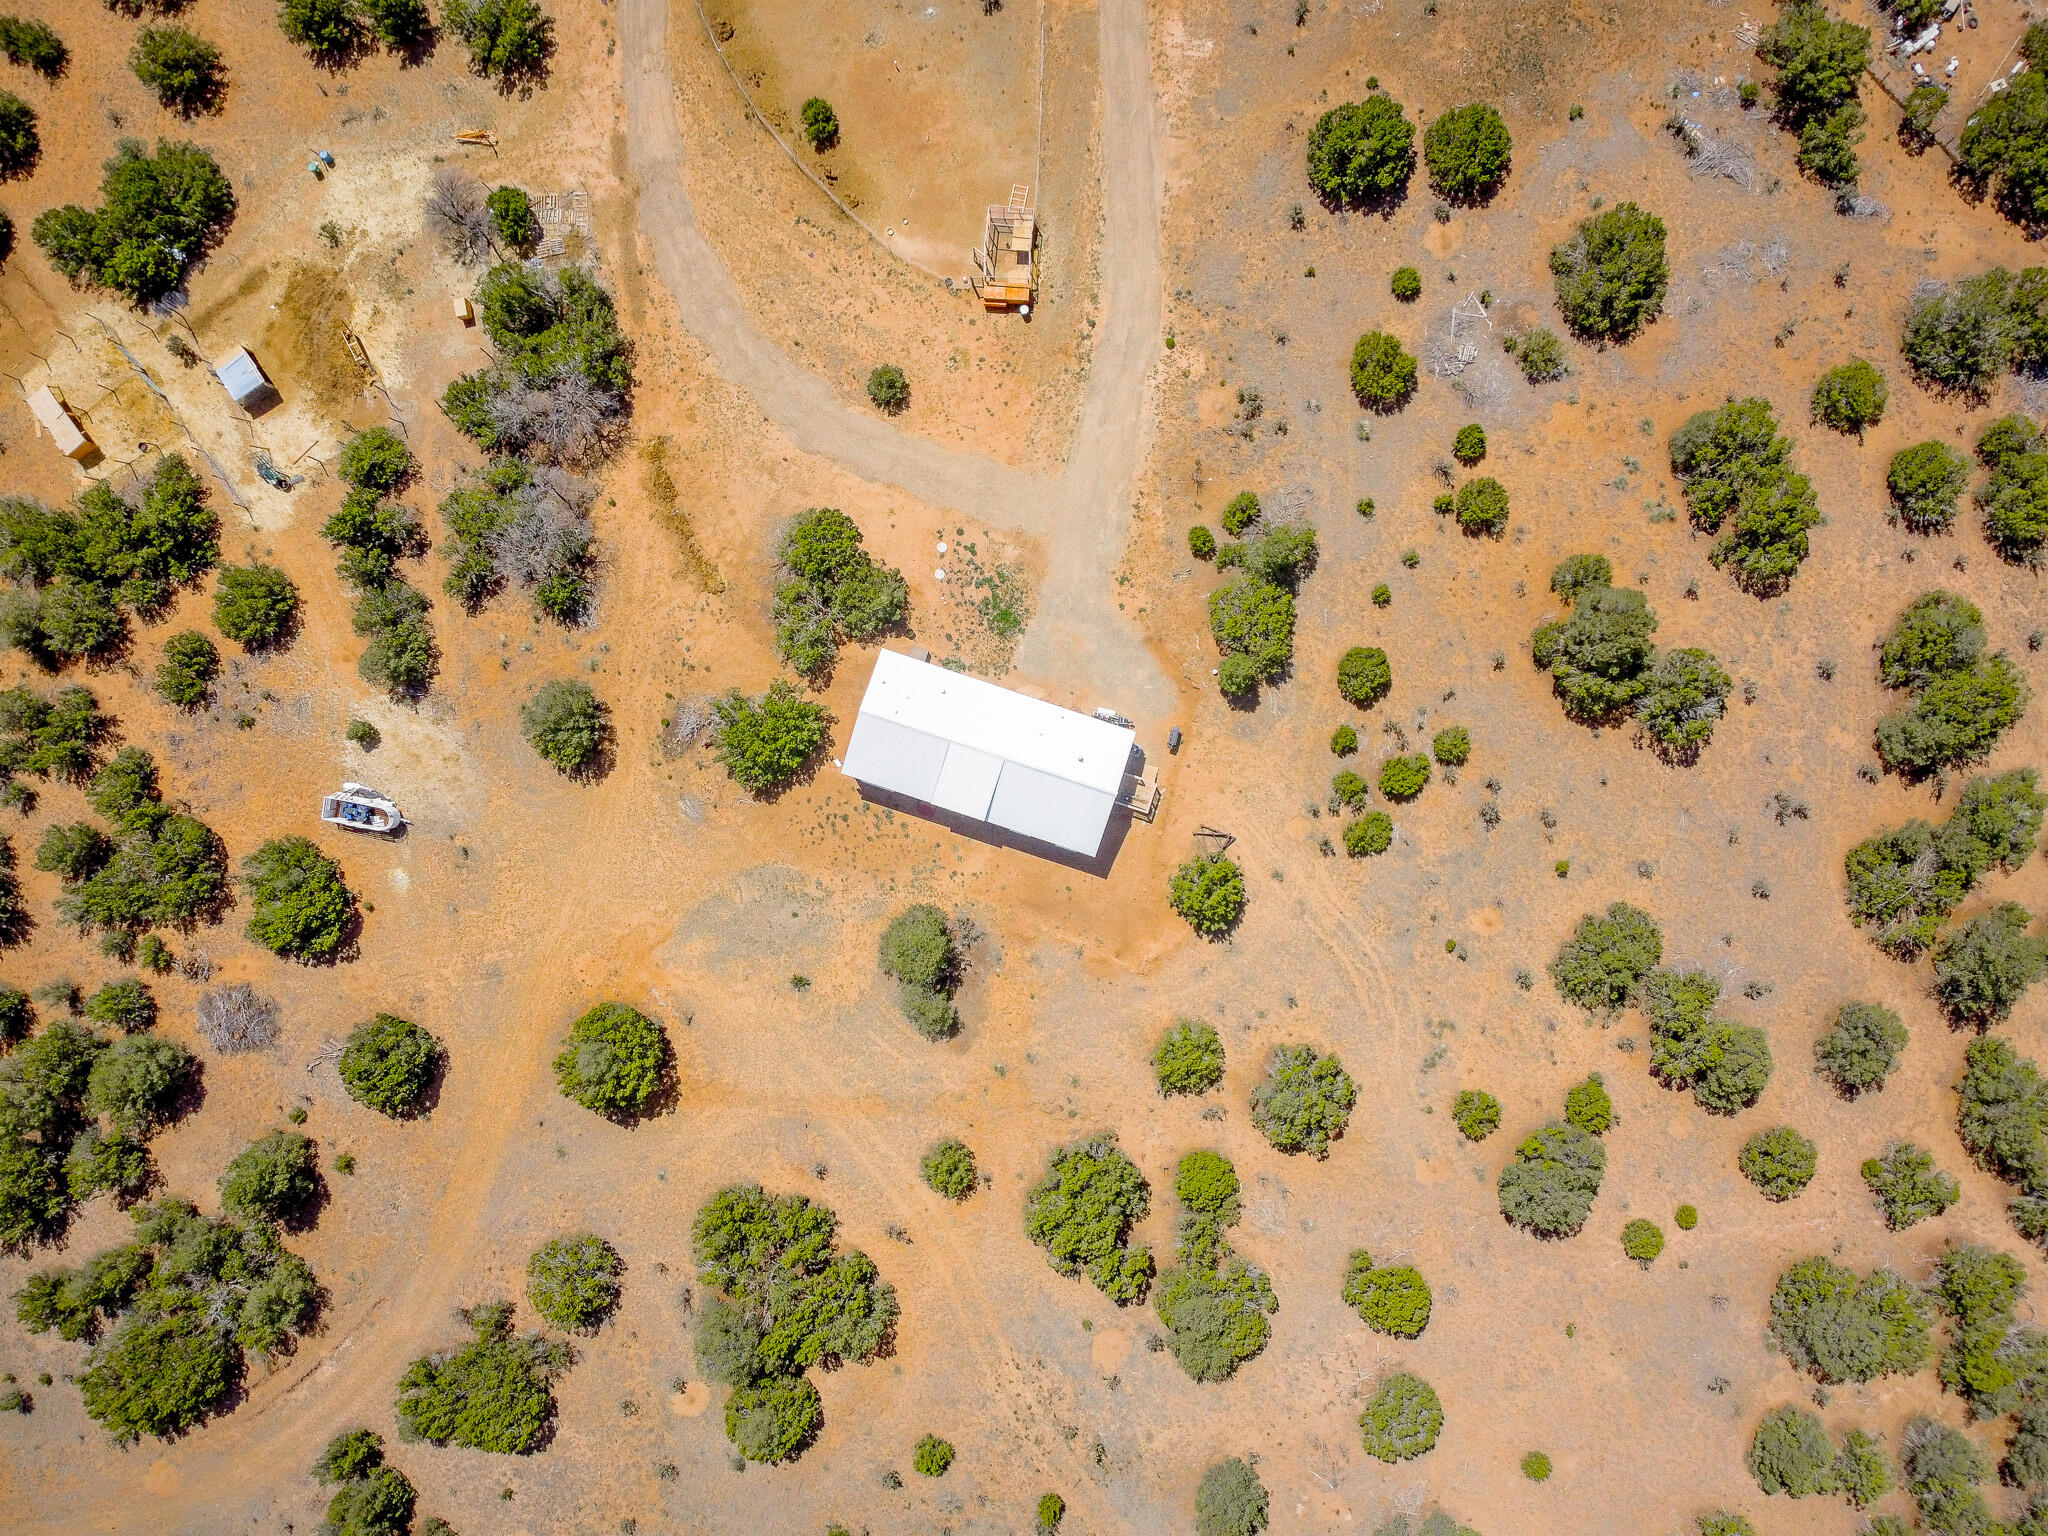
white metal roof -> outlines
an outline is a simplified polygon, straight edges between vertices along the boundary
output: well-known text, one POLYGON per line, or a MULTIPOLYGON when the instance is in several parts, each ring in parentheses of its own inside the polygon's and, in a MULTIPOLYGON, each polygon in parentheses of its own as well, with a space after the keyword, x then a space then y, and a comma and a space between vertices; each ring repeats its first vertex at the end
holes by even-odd
POLYGON ((69 456, 76 456, 90 441, 49 386, 43 385, 30 394, 27 402, 40 428, 49 432, 59 451, 69 456))
POLYGON ((1096 854, 1127 768, 1135 732, 890 650, 881 652, 861 705, 843 761, 843 771, 857 780, 1078 853, 1096 854))
POLYGON ((247 348, 241 347, 217 364, 214 369, 217 377, 234 401, 240 404, 270 389, 269 382, 247 348))

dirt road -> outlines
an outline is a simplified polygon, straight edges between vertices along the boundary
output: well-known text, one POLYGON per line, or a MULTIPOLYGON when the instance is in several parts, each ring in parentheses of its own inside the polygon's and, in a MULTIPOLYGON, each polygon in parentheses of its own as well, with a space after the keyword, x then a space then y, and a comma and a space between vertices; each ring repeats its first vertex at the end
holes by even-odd
POLYGON ((1056 480, 1016 471, 985 457, 948 450, 908 434, 884 418, 840 403, 825 380, 792 363, 749 317, 731 277, 699 227, 683 179, 685 152, 673 109, 666 0, 627 0, 619 7, 629 157, 638 186, 641 223, 659 272, 689 330, 704 344, 722 375, 746 390, 793 444, 870 480, 900 487, 921 500, 1046 538, 1054 562, 1036 616, 1017 659, 1022 673, 1071 697, 1116 704, 1144 721, 1165 717, 1175 693, 1135 629, 1115 608, 1111 578, 1128 526, 1130 488, 1146 441, 1145 384, 1159 352, 1159 184, 1153 136, 1152 91, 1144 0, 1105 0, 1098 13, 1103 79, 1103 316, 1080 422, 1063 474, 1056 480))

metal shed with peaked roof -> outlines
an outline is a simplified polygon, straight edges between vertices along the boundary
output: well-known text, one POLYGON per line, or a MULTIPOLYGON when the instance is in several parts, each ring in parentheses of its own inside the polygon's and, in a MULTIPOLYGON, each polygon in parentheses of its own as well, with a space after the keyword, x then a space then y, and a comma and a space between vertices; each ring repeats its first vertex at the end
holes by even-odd
POLYGON ((1135 731, 901 654, 880 651, 842 763, 844 773, 868 786, 903 795, 948 812, 1089 857, 1098 853, 1132 756, 1135 731))
POLYGON ((278 393, 250 351, 245 347, 239 347, 214 366, 214 373, 233 401, 253 415, 279 402, 278 393))

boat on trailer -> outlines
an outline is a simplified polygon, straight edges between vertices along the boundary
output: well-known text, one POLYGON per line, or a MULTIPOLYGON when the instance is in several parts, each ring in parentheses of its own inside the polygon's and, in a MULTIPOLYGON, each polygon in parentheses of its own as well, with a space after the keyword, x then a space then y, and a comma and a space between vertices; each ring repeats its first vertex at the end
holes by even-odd
POLYGON ((324 796, 321 805, 321 821, 354 830, 382 833, 393 832, 404 824, 404 818, 393 801, 376 789, 348 781, 339 792, 324 796))

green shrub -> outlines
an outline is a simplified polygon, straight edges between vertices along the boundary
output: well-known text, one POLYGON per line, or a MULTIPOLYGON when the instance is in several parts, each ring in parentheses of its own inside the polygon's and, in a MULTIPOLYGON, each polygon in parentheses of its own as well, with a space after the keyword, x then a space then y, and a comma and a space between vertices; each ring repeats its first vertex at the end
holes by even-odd
POLYGON ((627 1124, 649 1112, 663 1086, 670 1060, 667 1038, 658 1024, 624 1003, 606 1002, 593 1007, 571 1025, 563 1048, 553 1063, 559 1090, 567 1097, 607 1119, 627 1124))
POLYGON ((1534 384, 1554 381, 1571 372, 1568 358, 1560 339, 1547 328, 1538 327, 1525 332, 1513 342, 1513 352, 1528 382, 1534 384))
POLYGON ((805 100, 800 110, 800 118, 804 137, 814 150, 821 152, 832 147, 837 143, 840 131, 836 113, 829 103, 817 96, 805 100))
POLYGON ((920 1438, 914 1449, 913 1467, 920 1475, 937 1478, 944 1475, 954 1459, 955 1449, 950 1443, 934 1435, 926 1434, 920 1438))
POLYGON ((1332 753, 1340 757, 1346 756, 1356 752, 1358 748, 1358 738, 1355 728, 1349 725, 1342 725, 1331 733, 1330 746, 1332 753))
POLYGON ((522 735, 542 758, 570 777, 587 777, 603 760, 609 735, 608 710, 587 685, 574 679, 556 679, 546 684, 520 709, 522 735))
POLYGON ((1545 1452, 1533 1450, 1524 1454, 1519 1463, 1520 1469, 1525 1477, 1534 1482, 1543 1482, 1548 1480, 1553 1472, 1553 1465, 1550 1457, 1545 1452))
POLYGON ((544 1442, 554 1419, 555 1406, 550 1383, 571 1361, 569 1346, 534 1334, 514 1336, 509 1302, 472 1307, 464 1316, 474 1331, 472 1340, 458 1349, 416 1359, 401 1379, 394 1407, 402 1435, 501 1454, 525 1454, 544 1442))
POLYGON ((1716 1113, 1733 1113, 1755 1102, 1766 1086, 1775 1067, 1766 1034, 1759 1029, 1710 1016, 1720 991, 1718 981, 1703 971, 1680 973, 1656 969, 1645 976, 1641 999, 1651 1024, 1651 1070, 1670 1087, 1689 1087, 1700 1106, 1716 1113))
POLYGON ((1248 900, 1242 869, 1221 853, 1193 856, 1177 866, 1169 885, 1169 902, 1174 912, 1183 917, 1198 934, 1211 939, 1225 937, 1240 921, 1248 900))
POLYGON ((1041 1496, 1036 1507, 1036 1519, 1038 1530, 1047 1533, 1055 1531, 1063 1518, 1065 1511, 1065 1502, 1058 1494, 1048 1493, 1041 1496))
POLYGON ((1202 1021, 1183 1018, 1178 1020, 1160 1040, 1153 1053, 1152 1062, 1159 1091, 1164 1096, 1179 1094, 1203 1094, 1222 1080, 1226 1051, 1214 1026, 1202 1021))
POLYGON ((1874 1502, 1893 1486, 1890 1467, 1877 1441, 1861 1429, 1852 1429, 1847 1433, 1828 1474, 1830 1491, 1843 1495, 1855 1508, 1862 1509, 1874 1502))
POLYGON ((1054 1270, 1071 1278, 1086 1273, 1112 1299, 1121 1302, 1141 1300, 1149 1283, 1152 1259, 1146 1249, 1128 1250, 1124 1243, 1131 1225, 1144 1217, 1149 1207, 1149 1186, 1136 1165, 1118 1148, 1114 1135, 1103 1133, 1053 1153, 1046 1172, 1029 1191, 1025 1205, 1026 1232, 1032 1242, 1045 1250, 1054 1270))
POLYGON ((1910 1421, 1901 1437, 1901 1466, 1906 1487, 1916 1501, 1923 1528, 1944 1533, 1992 1533, 1999 1530, 1977 1485, 1989 1474, 1989 1466, 1972 1442, 1955 1429, 1920 1415, 1910 1421))
POLYGON ((806 701, 791 684, 777 678, 759 700, 748 698, 735 689, 713 702, 718 723, 712 738, 719 759, 732 779, 759 797, 771 797, 797 778, 825 738, 828 717, 823 706, 806 701))
POLYGON ((424 0, 362 0, 363 15, 371 35, 388 48, 409 55, 416 55, 432 41, 435 29, 424 0))
POLYGON ((1756 1429, 1747 1456, 1748 1469, 1765 1495, 1787 1494, 1795 1499, 1832 1491, 1831 1471, 1835 1453, 1819 1418, 1799 1408, 1786 1405, 1764 1416, 1756 1429))
POLYGON ((1552 1121, 1539 1128, 1516 1149, 1515 1159, 1502 1170, 1498 1186, 1500 1208, 1506 1220, 1542 1236, 1570 1236, 1583 1225, 1603 1179, 1606 1156, 1599 1139, 1566 1122, 1552 1121))
POLYGON ((2033 71, 2009 78, 2007 91, 1984 99, 1970 115, 1960 134, 1959 169, 1978 186, 1992 188, 1997 205, 2015 222, 2032 231, 2048 220, 2048 173, 2040 149, 2048 123, 2048 90, 2033 71))
POLYGON ((1926 685, 1909 706, 1880 720, 1874 734, 1879 756, 1891 770, 1911 775, 1925 774, 1940 767, 1981 759, 2024 713, 2032 693, 2025 676, 2000 652, 1961 670, 1951 672, 1926 685))
POLYGON ((367 490, 381 497, 394 494, 403 489, 416 475, 419 465, 405 442, 389 429, 379 426, 358 431, 343 447, 337 467, 340 477, 353 488, 367 490))
POLYGON ((1261 515, 1261 507, 1256 493, 1249 491, 1243 491, 1234 496, 1227 505, 1221 519, 1225 531, 1234 537, 1240 537, 1261 515))
POLYGON ((1327 1156, 1330 1143, 1342 1135, 1356 1099, 1356 1086, 1335 1055, 1321 1055, 1308 1045, 1278 1046, 1270 1057, 1266 1077, 1251 1094, 1251 1118, 1273 1147, 1284 1152, 1307 1152, 1319 1158, 1327 1156))
POLYGON ((1551 250, 1549 263, 1555 278, 1559 307, 1571 329, 1590 339, 1623 343, 1659 312, 1670 276, 1665 257, 1665 228, 1661 220, 1627 201, 1612 208, 1581 221, 1572 240, 1551 250))
POLYGON ((1649 914, 1624 902, 1612 903, 1604 917, 1587 913, 1547 969, 1563 997, 1590 1012, 1617 1012, 1632 999, 1638 986, 1662 958, 1662 934, 1649 914))
POLYGON ((1368 1252, 1362 1249, 1351 1252, 1341 1299, 1374 1331, 1400 1338, 1416 1338, 1426 1329, 1431 1313, 1432 1293, 1425 1279, 1410 1265, 1375 1267, 1368 1252))
POLYGON ((1501 1105, 1494 1096, 1484 1090, 1467 1090, 1459 1091, 1452 1105, 1452 1117, 1461 1135, 1468 1141, 1476 1143, 1484 1140, 1498 1128, 1501 1120, 1501 1105))
POLYGON ((1189 529, 1188 537, 1190 552, 1196 559, 1213 559, 1217 550, 1217 542, 1213 533, 1206 526, 1196 525, 1189 529))
POLYGON ((745 1459, 774 1465, 794 1457, 810 1442, 822 1420, 822 1405, 816 1389, 805 1377, 772 1376, 736 1387, 727 1402, 725 1421, 726 1436, 745 1459))
POLYGON ((1270 526, 1257 539, 1249 539, 1234 550, 1236 560, 1249 576, 1292 590, 1297 587, 1301 578, 1313 569, 1318 553, 1315 531, 1306 522, 1270 526))
POLYGON ((1398 410, 1413 395, 1418 375, 1416 360, 1404 351, 1397 339, 1382 331, 1370 331, 1360 335, 1355 345, 1350 367, 1351 386, 1362 407, 1384 413, 1398 410))
POLYGON ((1721 534, 1709 555, 1714 563, 1728 568, 1739 586, 1757 596, 1781 593, 1810 551, 1808 532, 1822 521, 1809 478, 1789 467, 1790 441, 1779 434, 1768 401, 1750 398, 1694 414, 1672 436, 1670 448, 1673 472, 1683 482, 1689 514, 1699 530, 1721 534))
POLYGON ((332 1497, 327 1508, 326 1530, 334 1536, 409 1536, 417 1495, 415 1488, 403 1474, 394 1468, 381 1466, 345 1483, 332 1497))
POLYGON ((314 1142, 297 1132, 276 1131, 251 1143, 229 1163, 219 1181, 222 1206, 227 1215, 248 1223, 289 1223, 297 1220, 319 1195, 321 1188, 314 1142))
POLYGON ((532 1254, 527 1265, 527 1295, 529 1303, 542 1318, 567 1332, 594 1332, 617 1305, 621 1288, 619 1277, 625 1265, 612 1246, 593 1233, 586 1232, 575 1236, 551 1240, 532 1254))
POLYGON ((123 140, 103 171, 99 209, 68 205, 43 212, 33 223, 33 237, 55 269, 72 281, 110 288, 141 304, 160 298, 181 286, 189 268, 221 240, 236 211, 235 194, 210 154, 194 145, 160 141, 153 156, 136 140, 123 140))
POLYGON ((1934 951, 1934 993, 1953 1022, 1982 1028, 2004 1020, 2025 990, 2048 973, 2048 939, 2027 933, 2033 915, 2017 903, 2005 902, 1972 918, 1960 932, 1944 938, 1934 951))
POLYGON ((465 44, 470 56, 470 68, 473 74, 498 81, 502 91, 543 78, 554 45, 552 21, 535 0, 447 0, 441 11, 446 29, 465 44))
POLYGON ((1665 1240, 1662 1231, 1654 1222, 1637 1217, 1626 1224, 1621 1235, 1621 1246, 1626 1257, 1647 1268, 1663 1250, 1665 1240))
POLYGON ((1799 0, 1785 7, 1758 43, 1757 54, 1780 71, 1777 88, 1781 111, 1794 123, 1831 111, 1855 97, 1860 75, 1869 63, 1869 30, 1830 18, 1822 6, 1812 0, 1799 0))
POLYGON ((312 1470, 317 1480, 324 1484, 349 1483, 367 1476, 383 1464, 382 1438, 366 1428, 339 1434, 331 1440, 312 1470))
POLYGON ((340 948, 354 913, 355 899, 343 881, 339 868, 308 839, 294 836, 270 840, 243 861, 243 882, 253 910, 246 929, 251 940, 283 957, 309 961, 330 958, 340 948))
POLYGON ((1451 768, 1461 767, 1469 761, 1471 747, 1469 732, 1463 726, 1454 726, 1437 733, 1432 742, 1432 754, 1438 764, 1451 768))
POLYGON ((1411 302, 1420 296, 1422 285, 1418 270, 1410 265, 1395 269, 1390 281, 1390 290, 1393 297, 1402 302, 1411 302))
POLYGON ((1939 440, 1929 440, 1898 451, 1890 462, 1886 481, 1895 510, 1906 526, 1916 532, 1931 533, 1946 530, 1953 522, 1958 500, 1968 481, 1968 464, 1964 458, 1939 440))
POLYGON ((1863 1278, 1819 1255, 1790 1265, 1781 1275, 1772 1297, 1770 1327, 1774 1339, 1793 1365, 1828 1383, 1865 1382, 1887 1374, 1911 1374, 1926 1362, 1930 1349, 1929 1321, 1925 1304, 1910 1284, 1888 1269, 1878 1269, 1863 1278))
POLYGON ((949 1138, 937 1143, 925 1153, 920 1165, 921 1175, 928 1186, 947 1199, 960 1200, 973 1192, 978 1182, 976 1163, 971 1150, 958 1140, 949 1138))
POLYGON ((890 415, 898 414, 908 406, 910 391, 907 377, 901 368, 893 364, 882 364, 872 370, 867 381, 866 389, 871 402, 879 409, 890 415))
POLYGON ((1813 1177, 1817 1166, 1817 1150, 1814 1142, 1788 1125, 1752 1134, 1741 1150, 1737 1161, 1741 1171, 1769 1200, 1782 1201, 1801 1193, 1813 1177))
POLYGON ((1469 465, 1477 463, 1485 457, 1487 447, 1484 429, 1479 423, 1471 423, 1459 429, 1453 444, 1452 455, 1462 463, 1469 465))
POLYGON ((1859 926, 1874 927, 1876 941, 1893 954, 1907 959, 1933 943, 1941 922, 1982 875, 1994 867, 2014 868, 2031 853, 2047 800, 2035 788, 2035 772, 2027 768, 1969 782, 1947 824, 1938 829, 1919 819, 1868 839, 1850 852, 1846 861, 1851 918, 1859 926))
POLYGON ((1865 136, 1861 131, 1868 120, 1868 114, 1856 103, 1848 103, 1823 116, 1816 116, 1799 127, 1797 160, 1800 169, 1824 185, 1839 188, 1850 186, 1859 178, 1861 167, 1854 150, 1865 136))
POLYGON ((351 1098, 392 1118, 406 1118, 418 1113, 425 1105, 443 1058, 439 1042, 420 1025, 382 1012, 356 1027, 349 1035, 337 1062, 339 1074, 351 1098))
POLYGON ((2048 1086, 2044 1086, 2032 1061, 2020 1059, 2007 1041, 1987 1034, 1967 1047, 1965 1073, 1957 1088, 1960 1100, 1958 1130, 1964 1146, 1982 1165, 2003 1178, 2019 1183, 2024 1195, 2014 1215, 2045 1232, 2048 1226, 2036 1220, 2040 1198, 2048 1195, 2048 1148, 2043 1141, 2043 1127, 2048 1124, 2048 1086))
POLYGON ((1480 477, 1462 484, 1455 497, 1455 511, 1460 528, 1468 534, 1498 536, 1505 532, 1509 514, 1508 496, 1500 482, 1492 477, 1480 477))
POLYGON ((174 706, 191 710, 204 703, 211 684, 220 671, 218 651, 199 631, 187 630, 171 637, 165 644, 162 663, 156 672, 154 682, 159 695, 174 706))
POLYGON ((1567 619, 1543 623, 1531 636, 1531 657, 1537 667, 1552 673, 1553 686, 1568 716, 1585 723, 1604 723, 1630 710, 1647 690, 1656 651, 1649 637, 1659 622, 1640 591, 1584 584, 1575 590, 1573 611, 1567 619))
POLYGON ((188 117, 208 109, 215 102, 226 85, 219 49, 180 26, 145 27, 139 34, 129 56, 129 66, 140 82, 155 92, 160 105, 188 117))
POLYGON ((864 550, 862 530, 837 508, 816 507, 802 513, 782 536, 776 551, 780 569, 773 610, 779 653, 799 671, 815 680, 829 674, 842 641, 862 642, 874 639, 902 620, 908 611, 908 587, 899 570, 879 564, 864 550))
POLYGON ((1864 359, 1856 358, 1828 371, 1814 388, 1811 405, 1813 419, 1843 432, 1861 432, 1881 419, 1888 399, 1888 388, 1882 373, 1864 359))
POLYGON ((1367 708, 1383 699, 1391 688, 1392 676, 1391 666, 1385 651, 1377 647, 1358 646, 1350 649, 1340 658, 1337 669, 1337 683, 1339 694, 1349 702, 1367 708))
POLYGON ((1385 813, 1374 811, 1347 823, 1342 835, 1347 854, 1352 857, 1374 856, 1384 852, 1392 845, 1393 823, 1385 813))
POLYGON ((1613 1105, 1600 1074, 1596 1072, 1567 1091, 1565 1114, 1567 1123, 1592 1136, 1602 1136, 1615 1122, 1613 1105))
POLYGON ((1694 648, 1684 648, 1660 654, 1635 704, 1635 715, 1658 750, 1668 758, 1688 762, 1710 739, 1717 723, 1725 713, 1726 701, 1733 685, 1730 677, 1710 652, 1694 648))
POLYGON ((354 0, 282 0, 278 14, 279 27, 288 40, 307 51, 315 60, 334 64, 347 61, 361 50, 364 31, 360 10, 354 0))
POLYGON ((69 50, 55 31, 44 22, 8 16, 0 18, 0 50, 12 64, 31 68, 52 81, 63 77, 69 58, 69 50))
POLYGON ((1930 1153, 1910 1142, 1893 1142, 1882 1157, 1864 1160, 1860 1170, 1891 1230, 1900 1232, 1927 1218, 1940 1215, 1960 1198, 1960 1187, 1955 1179, 1937 1168, 1930 1153))
POLYGON ((213 620, 220 633, 251 651, 265 650, 287 637, 294 625, 298 604, 297 588, 281 570, 257 562, 245 567, 223 566, 219 572, 213 620))
POLYGON ((1371 600, 1375 606, 1383 609, 1390 606, 1392 600, 1391 589, 1384 583, 1378 583, 1371 590, 1371 600))
POLYGON ((1427 784, 1430 774, 1429 758, 1420 753, 1409 755, 1399 755, 1383 760, 1378 779, 1380 792, 1391 800, 1404 801, 1414 798, 1427 784))
POLYGON ((1442 196, 1453 201, 1481 200, 1491 194, 1507 176, 1512 154, 1512 139, 1498 112, 1489 105, 1473 103, 1444 112, 1430 126, 1424 135, 1424 158, 1431 183, 1442 196))
POLYGON ((1184 1209, 1179 1224, 1175 1266, 1162 1273, 1153 1299, 1175 1360, 1196 1381, 1226 1380, 1240 1364, 1261 1352, 1271 1336, 1267 1317, 1279 1306, 1268 1277, 1232 1254, 1222 1232, 1239 1219, 1238 1179, 1227 1158, 1202 1150, 1181 1159, 1174 1187, 1184 1209))
POLYGON ((1580 554, 1569 557, 1554 567, 1549 582, 1550 590, 1568 602, 1576 602, 1582 593, 1612 587, 1613 568, 1606 556, 1598 554, 1580 554))
POLYGON ((1742 1515, 1726 1511, 1713 1512, 1695 1517, 1695 1527, 1700 1536, 1757 1536, 1752 1523, 1742 1515))
POLYGON ((2010 275, 1999 267, 1963 280, 1910 303, 1901 342, 1902 353, 1924 385, 1945 393, 1980 394, 2012 361, 2015 343, 2010 275))
POLYGON ((1853 1001, 1842 1005, 1829 1029, 1816 1041, 1817 1070, 1831 1081, 1844 1096, 1852 1098, 1868 1090, 1880 1088, 1896 1067, 1909 1037, 1897 1014, 1883 1005, 1853 1001))
MULTIPOLYGON (((2048 443, 2022 418, 2008 418, 1989 429, 1979 443, 1978 454, 1991 468, 1991 476, 1976 498, 1983 510, 1985 534, 2003 558, 2016 562, 2037 562, 2044 542, 2048 542, 2048 443)), ((2043 361, 2033 366, 2048 366, 2048 342, 2043 343, 2043 361)), ((2048 296, 2043 296, 2042 308, 2048 311, 2048 296)))
POLYGON ((2048 1403, 2032 1401, 2021 1407, 2008 1447, 2003 1469, 2006 1479, 2016 1486, 2037 1492, 2048 1482, 2048 1403))
MULTIPOLYGON (((1295 617, 1295 598, 1285 587, 1260 577, 1248 575, 1209 595, 1208 605, 1212 634, 1226 662, 1242 657, 1241 667, 1248 670, 1250 679, 1271 681, 1280 677, 1292 660, 1295 617)), ((1223 669, 1224 692, 1230 693, 1230 668, 1223 669)))
POLYGON ((1404 189, 1415 167, 1414 126, 1406 118, 1399 104, 1383 92, 1375 92, 1362 102, 1345 103, 1323 113, 1311 131, 1307 146, 1307 174, 1312 187, 1330 203, 1342 205, 1363 205, 1388 199, 1404 189))
POLYGON ((45 828, 34 862, 37 869, 58 874, 69 883, 88 878, 104 866, 112 854, 114 844, 88 821, 69 824, 53 824, 45 828))
POLYGON ((141 1139, 166 1119, 175 1101, 192 1076, 193 1058, 181 1045, 163 1037, 146 1033, 119 1038, 97 1055, 92 1064, 84 1101, 93 1114, 107 1116, 119 1134, 141 1139))
POLYGON ((1434 1390, 1420 1378, 1405 1372, 1389 1377, 1372 1397, 1360 1419, 1364 1448, 1369 1455, 1392 1464, 1424 1454, 1433 1448, 1443 1427, 1444 1416, 1440 1400, 1434 1390))
POLYGON ((1241 1458, 1231 1458, 1207 1467, 1199 1483, 1195 1499, 1197 1536, 1256 1536, 1268 1526, 1269 1494, 1254 1470, 1241 1458))
POLYGON ((539 239, 540 227, 527 194, 519 188, 507 185, 495 188, 484 201, 499 239, 507 247, 514 250, 526 250, 539 239))

